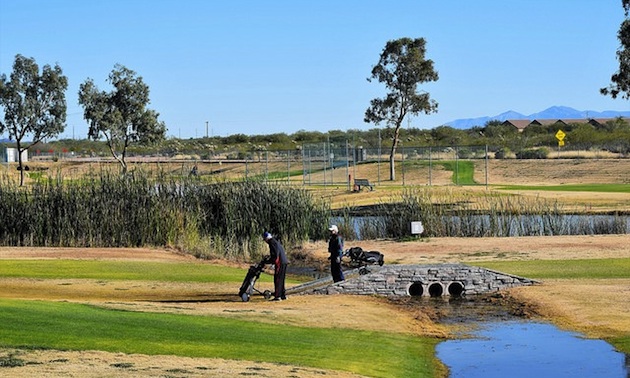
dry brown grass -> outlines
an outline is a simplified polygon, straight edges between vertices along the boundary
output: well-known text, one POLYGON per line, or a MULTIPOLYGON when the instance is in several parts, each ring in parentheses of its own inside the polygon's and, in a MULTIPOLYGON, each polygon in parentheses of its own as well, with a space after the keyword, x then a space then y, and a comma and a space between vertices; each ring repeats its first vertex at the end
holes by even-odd
POLYGON ((195 377, 218 378, 246 376, 269 377, 293 377, 316 378, 326 377, 337 378, 357 378, 362 376, 345 372, 262 362, 201 358, 191 358, 172 356, 154 356, 93 351, 57 351, 0 349, 0 357, 11 355, 15 358, 24 361, 25 365, 20 367, 0 368, 0 375, 8 377, 31 377, 52 378, 59 377, 100 378, 109 377, 113 378, 162 377, 195 377))
MULTIPOLYGON (((369 164, 338 168, 333 170, 319 171, 320 167, 315 166, 310 176, 293 176, 287 179, 292 185, 303 186, 313 191, 315 197, 330 202, 333 209, 345 206, 358 206, 390 201, 398 196, 404 187, 415 186, 445 188, 472 198, 479 192, 492 191, 498 185, 551 185, 600 183, 615 184, 630 184, 630 159, 608 158, 604 153, 580 152, 579 158, 565 158, 575 156, 562 152, 553 158, 540 160, 488 159, 487 172, 485 160, 475 160, 475 179, 480 186, 453 186, 452 173, 435 162, 430 172, 428 167, 407 168, 403 173, 401 165, 397 164, 395 181, 389 181, 388 161, 384 160, 381 164, 369 164), (353 186, 347 184, 349 178, 366 178, 376 185, 376 191, 363 190, 359 193, 352 192, 353 186)), ((138 169, 151 172, 160 172, 177 176, 186 176, 196 164, 203 179, 226 180, 248 177, 264 177, 265 172, 287 172, 287 162, 250 162, 246 164, 236 161, 213 162, 188 160, 160 162, 150 158, 130 159, 130 170, 138 169)), ((622 193, 575 192, 557 191, 521 191, 511 193, 532 198, 543 198, 557 201, 568 211, 623 211, 630 212, 630 192, 622 193)), ((81 178, 89 174, 98 176, 100 172, 118 172, 117 163, 111 161, 91 162, 76 160, 61 160, 57 162, 30 162, 31 172, 39 172, 52 177, 60 176, 69 179, 81 178)), ((0 166, 0 171, 16 180, 19 176, 14 164, 0 166)), ((295 163, 288 168, 294 170, 303 168, 301 164, 295 163)), ((33 181, 27 177, 26 183, 33 181)))
POLYGON ((609 279, 605 280, 546 280, 543 285, 511 290, 512 297, 536 307, 538 313, 547 318, 552 319, 554 323, 566 329, 577 331, 594 338, 609 338, 626 335, 630 329, 630 279, 609 279))
MULTIPOLYGON (((449 334, 449 329, 432 321, 432 316, 417 309, 403 308, 383 298, 359 296, 293 296, 286 302, 270 303, 257 296, 247 303, 240 302, 233 285, 197 283, 164 284, 153 282, 129 282, 125 281, 0 279, 0 297, 10 298, 63 300, 138 311, 152 311, 221 316, 283 324, 374 330, 443 337, 449 334), (172 300, 182 300, 173 306, 172 300)), ((347 246, 358 245, 367 250, 379 250, 385 254, 386 263, 402 263, 471 262, 483 260, 630 258, 630 235, 602 235, 596 236, 498 238, 437 238, 399 243, 388 241, 346 242, 347 246)), ((136 377, 166 375, 178 372, 190 377, 199 376, 213 377, 243 375, 254 372, 281 377, 354 376, 346 373, 246 361, 115 354, 100 352, 21 351, 16 356, 24 360, 43 363, 10 369, 18 374, 48 377, 67 376, 98 377, 105 376, 136 377)), ((630 327, 630 282, 626 280, 587 281, 571 280, 547 280, 541 285, 511 290, 512 297, 529 304, 533 311, 569 329, 580 331, 591 337, 609 337, 627 332, 630 327)), ((191 257, 163 250, 141 249, 50 249, 0 248, 0 258, 43 258, 138 259, 144 261, 190 261, 191 257)), ((318 259, 325 259, 325 242, 305 244, 304 250, 318 259)), ((9 354, 9 350, 0 350, 0 355, 9 354)))
MULTIPOLYGON (((220 316, 260 322, 301 326, 393 332, 444 338, 448 333, 445 327, 436 324, 420 314, 402 310, 385 298, 349 296, 293 296, 286 302, 269 302, 256 295, 246 304, 237 295, 238 288, 232 284, 210 283, 171 283, 136 281, 114 281, 71 279, 36 279, 0 278, 0 297, 33 300, 55 300, 89 304, 125 310, 220 316)), ((163 356, 156 357, 95 352, 29 351, 19 349, 17 357, 29 362, 25 367, 10 368, 17 375, 51 377, 64 376, 99 377, 108 376, 133 377, 156 376, 176 372, 190 376, 216 377, 246 375, 257 373, 263 376, 286 377, 356 377, 352 374, 293 366, 245 361, 232 361, 217 359, 198 359, 163 356), (122 369, 119 364, 132 364, 122 369)), ((0 259, 75 259, 162 261, 167 262, 179 261, 190 262, 192 257, 163 250, 139 249, 137 255, 134 249, 30 248, 11 248, 1 247, 0 259)), ((260 290, 271 289, 271 283, 259 283, 260 290)), ((0 357, 13 351, 0 349, 0 357)), ((201 264, 227 262, 196 261, 201 264)))
MULTIPOLYGON (((150 282, 101 282, 86 280, 36 280, 0 279, 0 296, 7 298, 66 300, 143 311, 158 311, 225 316, 262 321, 313 326, 329 326, 329 319, 335 319, 334 327, 378 330, 444 337, 450 330, 432 322, 427 314, 405 310, 381 298, 344 296, 293 296, 289 301, 271 304, 256 296, 246 305, 234 294, 236 288, 220 284, 162 284, 150 282), (170 298, 205 300, 169 306, 162 301, 170 298)), ((570 259, 581 258, 630 258, 630 236, 626 235, 501 238, 439 238, 401 243, 382 241, 347 242, 347 247, 356 244, 367 250, 379 250, 385 254, 386 263, 474 262, 484 260, 570 259)), ((30 364, 10 371, 23 376, 137 377, 163 375, 177 375, 214 377, 256 374, 279 377, 351 377, 351 374, 255 362, 123 355, 98 352, 17 351, 20 358, 42 364, 30 364)), ((609 337, 627 332, 630 327, 630 282, 626 280, 546 280, 542 285, 512 290, 513 297, 527 303, 540 314, 567 328, 580 331, 592 337, 609 337)), ((490 160, 488 175, 490 184, 551 185, 578 183, 630 183, 630 160, 615 159, 569 160, 555 158, 541 161, 490 160)), ((143 249, 40 249, 0 248, 0 258, 46 258, 133 259, 167 261, 190 261, 191 257, 163 250, 143 249)), ((374 192, 350 193, 346 185, 329 186, 323 190, 313 189, 314 195, 332 203, 333 207, 364 205, 380 201, 387 202, 401 190, 402 178, 399 169, 397 182, 387 182, 387 167, 383 165, 380 172, 381 182, 374 192)), ((521 195, 556 199, 579 210, 630 210, 630 193, 605 193, 528 192, 521 195)), ((102 169, 100 164, 61 162, 37 168, 49 172, 60 171, 63 176, 80 177, 87 172, 102 169)), ((442 185, 464 194, 487 190, 484 186, 457 188, 450 187, 450 172, 436 170, 431 173, 432 185, 442 185)), ((204 164, 199 167, 205 175, 221 169, 215 176, 228 178, 243 174, 245 166, 204 164)), ((154 167, 175 173, 188 171, 193 163, 141 163, 146 167, 154 167)), ((428 185, 428 170, 405 172, 405 185, 428 185)), ((357 166, 352 177, 366 177, 375 183, 379 174, 376 166, 357 166)), ((311 243, 303 246, 307 252, 320 259, 326 256, 324 243, 311 243)), ((346 180, 346 169, 339 169, 332 173, 339 182, 346 180)), ((477 164, 476 177, 484 178, 485 173, 483 164, 477 164)), ((301 184, 303 179, 292 178, 292 183, 301 184)), ((7 174, 15 175, 15 171, 3 167, 7 174)), ((0 356, 12 351, 0 349, 0 356)), ((250 173, 261 169, 250 166, 250 173)), ((108 164, 107 170, 116 166, 108 164)))

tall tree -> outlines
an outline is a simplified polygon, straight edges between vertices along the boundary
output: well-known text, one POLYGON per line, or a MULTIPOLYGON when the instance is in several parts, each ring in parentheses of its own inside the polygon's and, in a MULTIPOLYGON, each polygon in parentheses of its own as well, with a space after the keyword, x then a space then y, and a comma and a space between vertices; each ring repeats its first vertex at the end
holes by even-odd
POLYGON ((80 86, 79 95, 79 103, 84 109, 84 117, 89 123, 88 137, 94 140, 99 140, 104 137, 112 155, 120 164, 123 175, 127 172, 126 154, 130 143, 150 144, 161 141, 165 138, 166 128, 165 124, 158 120, 159 113, 145 107, 149 104, 149 88, 135 72, 117 63, 109 76, 108 81, 114 88, 112 92, 99 91, 93 80, 89 78, 80 86))
POLYGON ((0 132, 8 131, 9 137, 15 140, 18 154, 18 165, 20 172, 20 186, 24 185, 24 175, 23 152, 45 139, 57 136, 64 131, 66 118, 66 105, 65 94, 68 84, 67 77, 63 75, 61 68, 57 64, 53 67, 45 64, 40 75, 39 67, 33 58, 27 58, 19 54, 15 58, 12 72, 9 78, 3 73, 0 77, 0 104, 4 109, 4 121, 0 121, 0 132), (26 137, 32 138, 30 144, 25 141, 26 137))
POLYGON ((412 39, 407 37, 387 42, 380 56, 379 62, 373 67, 369 81, 376 80, 384 84, 389 91, 385 97, 371 100, 370 107, 365 111, 364 122, 378 124, 385 122, 387 127, 394 127, 392 148, 390 154, 390 180, 395 180, 395 173, 394 158, 399 139, 400 130, 406 115, 416 115, 422 112, 429 114, 437 111, 438 103, 431 99, 428 92, 418 92, 418 85, 424 83, 438 80, 438 74, 434 69, 432 60, 425 59, 426 43, 423 38, 412 39))
POLYGON ((630 10, 630 0, 621 0, 625 15, 625 19, 621 24, 618 34, 618 38, 621 44, 616 54, 619 62, 619 70, 611 76, 611 85, 600 89, 601 94, 606 95, 610 95, 614 100, 619 94, 622 99, 630 99, 630 20, 629 16, 630 10))

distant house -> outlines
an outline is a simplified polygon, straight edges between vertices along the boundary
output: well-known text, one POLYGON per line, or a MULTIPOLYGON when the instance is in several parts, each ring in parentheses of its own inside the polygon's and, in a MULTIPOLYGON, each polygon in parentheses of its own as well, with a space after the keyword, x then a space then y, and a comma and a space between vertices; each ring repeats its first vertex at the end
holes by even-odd
MULTIPOLYGON (((11 163, 18 162, 18 152, 17 148, 8 147, 0 145, 0 162, 5 163, 11 163)), ((22 155, 22 162, 28 162, 28 150, 24 150, 21 155, 22 155)))
MULTIPOLYGON (((589 119, 589 123, 594 126, 600 128, 602 127, 608 122, 616 120, 618 118, 598 118, 596 119, 589 119)), ((621 119, 630 125, 630 117, 622 117, 621 119)))
POLYGON ((521 132, 533 121, 520 119, 518 120, 507 120, 502 123, 504 125, 510 125, 514 127, 520 132, 521 132))
POLYGON ((553 125, 562 121, 558 119, 536 119, 532 121, 532 125, 533 124, 544 126, 548 126, 553 125))
MULTIPOLYGON (((537 125, 548 126, 558 124, 561 126, 565 126, 573 124, 584 124, 588 123, 595 126, 599 126, 603 125, 607 122, 615 120, 615 118, 607 118, 603 119, 542 119, 526 120, 522 119, 514 120, 507 120, 502 123, 504 125, 510 125, 516 128, 519 132, 523 132, 525 128, 531 125, 537 125)), ((630 124, 630 118, 625 117, 624 120, 630 124)))
POLYGON ((585 124, 589 122, 589 120, 587 119, 560 119, 556 121, 564 126, 568 125, 573 124, 585 124))

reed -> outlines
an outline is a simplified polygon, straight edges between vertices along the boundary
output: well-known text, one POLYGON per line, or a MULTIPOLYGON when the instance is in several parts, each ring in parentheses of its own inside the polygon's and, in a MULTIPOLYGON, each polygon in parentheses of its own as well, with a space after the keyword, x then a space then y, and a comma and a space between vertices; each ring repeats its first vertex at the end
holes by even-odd
POLYGON ((534 198, 485 192, 478 194, 473 198, 468 195, 455 192, 449 189, 423 188, 407 188, 389 203, 380 203, 377 212, 380 216, 367 219, 358 226, 361 235, 368 235, 372 238, 393 238, 402 239, 412 236, 410 226, 412 221, 422 221, 424 228, 424 236, 443 237, 501 237, 518 236, 614 234, 627 233, 627 217, 617 215, 610 217, 592 217, 587 221, 577 220, 567 213, 558 201, 539 198, 534 198))
POLYGON ((251 258, 265 252, 261 235, 263 231, 271 232, 285 243, 296 243, 320 237, 328 222, 329 208, 325 203, 316 203, 307 191, 277 184, 270 184, 260 181, 229 182, 205 184, 193 179, 168 179, 165 174, 152 177, 139 171, 123 177, 102 171, 100 176, 88 177, 80 181, 67 182, 60 177, 42 179, 27 187, 21 187, 9 181, 0 186, 0 214, 4 215, 0 227, 0 244, 10 246, 124 247, 159 246, 179 248, 201 257, 251 258))

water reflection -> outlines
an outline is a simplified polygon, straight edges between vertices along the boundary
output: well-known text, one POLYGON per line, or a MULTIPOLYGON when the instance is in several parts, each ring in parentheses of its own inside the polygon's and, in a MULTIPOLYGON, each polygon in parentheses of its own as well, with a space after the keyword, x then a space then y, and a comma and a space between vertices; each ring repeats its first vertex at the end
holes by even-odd
MULTIPOLYGON (((506 237, 527 236, 577 235, 620 234, 630 233, 630 216, 622 215, 561 214, 531 215, 524 214, 512 215, 480 215, 470 214, 462 215, 444 216, 439 220, 441 236, 473 237, 490 236, 502 236, 506 237)), ((400 218, 393 222, 384 216, 354 216, 347 219, 340 217, 332 217, 331 222, 351 227, 357 240, 392 237, 385 231, 396 225, 400 218)), ((400 230, 409 228, 411 224, 403 223, 394 228, 400 230)))
POLYGON ((480 328, 473 332, 473 338, 469 339, 444 341, 437 346, 437 357, 450 368, 450 378, 499 377, 503 378, 534 377, 541 378, 545 377, 618 378, 630 378, 626 365, 627 356, 614 350, 610 344, 600 340, 584 339, 579 334, 563 331, 550 324, 528 321, 500 321, 479 323, 480 328))

